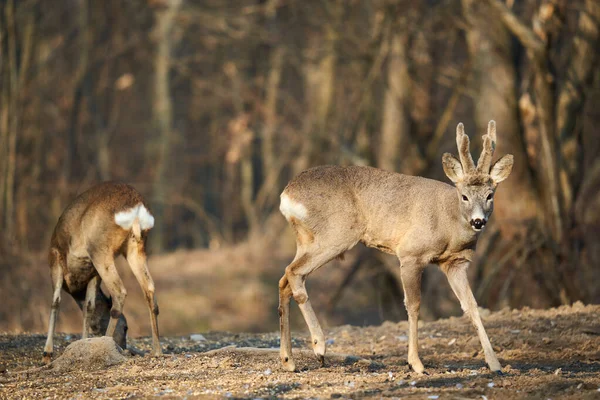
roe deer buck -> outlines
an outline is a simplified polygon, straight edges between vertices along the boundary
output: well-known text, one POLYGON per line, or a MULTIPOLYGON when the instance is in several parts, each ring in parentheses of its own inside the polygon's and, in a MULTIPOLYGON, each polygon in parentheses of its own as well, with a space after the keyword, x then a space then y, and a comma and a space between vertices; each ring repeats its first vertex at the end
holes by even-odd
POLYGON ((61 296, 61 288, 71 295, 79 305, 83 312, 83 339, 88 336, 90 329, 95 332, 105 327, 105 336, 113 336, 119 345, 124 348, 127 325, 122 313, 125 298, 127 293, 114 264, 115 257, 121 254, 125 257, 144 293, 150 313, 153 342, 153 355, 160 355, 161 351, 158 332, 157 317, 159 312, 154 293, 154 283, 148 270, 145 246, 148 232, 154 225, 154 218, 148 210, 148 206, 140 194, 132 187, 125 184, 106 182, 93 187, 80 195, 65 209, 56 226, 52 236, 49 254, 49 261, 53 286, 53 297, 50 316, 48 336, 43 355, 44 362, 50 362, 53 350, 53 338, 61 296), (105 284, 112 299, 107 299, 100 288, 101 281, 105 284), (99 322, 94 323, 94 317, 99 317, 99 322))
POLYGON ((292 296, 299 306, 310 331, 314 353, 323 364, 326 347, 323 333, 309 300, 304 281, 309 274, 360 242, 397 256, 401 265, 401 277, 409 323, 408 363, 418 373, 424 373, 424 367, 418 355, 417 324, 420 305, 422 271, 427 264, 434 263, 439 265, 445 274, 464 311, 470 318, 477 330, 489 369, 500 372, 500 366, 481 321, 476 302, 469 285, 467 271, 478 238, 492 212, 494 194, 498 184, 509 176, 513 163, 513 155, 504 155, 492 167, 491 163, 496 141, 495 121, 490 121, 487 134, 483 136, 483 150, 476 166, 469 152, 469 140, 462 123, 457 126, 456 137, 460 160, 448 153, 444 154, 442 160, 445 173, 456 187, 441 182, 420 177, 409 176, 368 167, 321 166, 304 171, 289 183, 281 195, 280 210, 295 231, 297 246, 296 256, 279 282, 279 307, 281 338, 280 356, 285 369, 295 371, 295 364, 292 357, 289 321, 289 303, 292 296))

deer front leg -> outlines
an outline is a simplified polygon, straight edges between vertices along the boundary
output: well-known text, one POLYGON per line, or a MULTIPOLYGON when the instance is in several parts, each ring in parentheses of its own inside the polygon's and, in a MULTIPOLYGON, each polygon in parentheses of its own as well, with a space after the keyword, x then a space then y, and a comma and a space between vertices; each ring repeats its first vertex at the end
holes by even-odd
POLYGON ((43 362, 48 365, 51 361, 53 353, 53 338, 61 300, 61 291, 63 284, 63 268, 65 267, 63 264, 63 259, 58 251, 53 248, 50 253, 51 271, 51 277, 53 285, 53 297, 51 307, 47 340, 43 352, 43 362))
POLYGON ((87 286, 85 301, 82 308, 83 310, 83 324, 82 339, 88 338, 90 332, 91 318, 95 312, 97 291, 100 285, 100 280, 98 276, 91 279, 87 286))
POLYGON ((291 335, 289 321, 289 314, 290 310, 289 308, 292 292, 286 276, 284 274, 279 283, 279 308, 278 308, 280 323, 280 355, 281 361, 285 369, 291 372, 295 371, 295 364, 292 355, 291 335))
POLYGON ((424 367, 418 355, 418 320, 420 308, 421 294, 421 285, 422 267, 412 260, 403 259, 401 262, 401 277, 405 300, 405 304, 408 316, 409 326, 408 362, 414 371, 420 374, 424 373, 424 367))
POLYGON ((468 316, 477 330, 478 335, 485 354, 485 359, 491 371, 497 372, 501 371, 501 366, 494 352, 481 320, 477 304, 468 281, 467 273, 469 262, 463 262, 463 263, 446 266, 442 268, 446 274, 449 282, 454 292, 459 300, 464 313, 468 316))
POLYGON ((110 313, 110 320, 106 331, 105 336, 113 337, 119 320, 122 314, 125 299, 127 295, 127 292, 119 275, 114 262, 113 254, 102 255, 104 254, 92 254, 91 256, 93 264, 95 267, 101 279, 105 284, 108 291, 112 299, 112 305, 110 313))

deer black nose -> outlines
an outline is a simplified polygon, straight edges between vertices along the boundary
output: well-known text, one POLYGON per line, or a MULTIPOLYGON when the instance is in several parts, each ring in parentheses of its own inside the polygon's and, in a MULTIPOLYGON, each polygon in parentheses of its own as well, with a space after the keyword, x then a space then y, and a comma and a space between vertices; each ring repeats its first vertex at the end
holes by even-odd
POLYGON ((485 225, 487 221, 484 219, 477 218, 472 220, 471 219, 470 223, 474 228, 478 230, 483 228, 485 225))

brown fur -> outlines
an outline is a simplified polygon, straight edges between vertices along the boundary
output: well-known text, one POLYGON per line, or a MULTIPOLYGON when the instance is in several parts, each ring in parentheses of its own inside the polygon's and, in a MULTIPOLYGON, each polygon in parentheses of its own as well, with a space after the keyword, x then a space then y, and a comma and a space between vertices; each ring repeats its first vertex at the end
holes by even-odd
POLYGON ((81 194, 64 210, 53 232, 49 253, 49 261, 54 289, 53 310, 50 321, 48 340, 45 347, 44 358, 47 363, 52 356, 52 340, 60 298, 61 287, 74 298, 84 313, 84 338, 90 331, 94 334, 107 334, 114 337, 120 346, 125 347, 127 326, 122 310, 126 292, 114 264, 114 257, 121 255, 125 256, 144 291, 150 310, 153 328, 153 338, 154 352, 159 355, 160 349, 156 319, 158 308, 154 299, 154 285, 147 269, 145 246, 148 230, 140 231, 138 222, 129 230, 122 229, 115 221, 115 214, 141 204, 149 211, 149 206, 138 192, 132 187, 121 183, 107 182, 98 185, 81 194), (103 294, 99 284, 103 279, 111 296, 110 299, 103 294))
POLYGON ((301 222, 297 219, 292 217, 290 220, 290 223, 293 229, 295 230, 299 243, 308 245, 314 241, 314 235, 310 230, 303 226, 301 222))
POLYGON ((474 186, 483 186, 487 185, 491 186, 495 186, 489 174, 472 174, 474 175, 470 175, 466 176, 463 180, 464 185, 474 186))
MULTIPOLYGON (((308 275, 328 262, 361 242, 369 246, 397 255, 401 264, 401 275, 409 321, 409 364, 419 373, 423 372, 423 366, 418 356, 417 333, 417 322, 420 303, 420 283, 422 270, 427 264, 435 263, 441 266, 464 309, 476 327, 490 368, 496 372, 500 367, 479 317, 475 300, 469 287, 466 272, 474 253, 481 221, 486 220, 492 212, 493 196, 497 183, 507 178, 513 163, 510 155, 500 159, 491 170, 488 164, 487 170, 476 169, 469 151, 469 140, 460 123, 457 129, 457 144, 461 161, 448 153, 443 156, 444 170, 456 186, 425 178, 399 174, 369 167, 320 166, 304 171, 289 183, 282 193, 282 211, 297 234, 297 252, 294 261, 288 266, 280 284, 281 361, 286 369, 294 371, 295 367, 291 352, 291 336, 289 330, 289 298, 293 297, 297 302, 310 330, 315 354, 322 360, 325 353, 324 336, 309 301, 304 282, 308 275)), ((493 150, 492 141, 495 137, 495 130, 486 140, 485 163, 493 150)))

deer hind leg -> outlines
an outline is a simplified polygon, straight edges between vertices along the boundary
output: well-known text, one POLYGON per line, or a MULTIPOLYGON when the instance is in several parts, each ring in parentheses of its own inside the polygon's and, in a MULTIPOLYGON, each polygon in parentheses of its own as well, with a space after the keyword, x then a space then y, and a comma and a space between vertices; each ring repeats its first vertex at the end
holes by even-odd
POLYGON ((86 295, 84 303, 82 308, 83 310, 83 324, 82 339, 85 339, 89 337, 91 323, 91 319, 95 312, 96 306, 96 298, 101 282, 100 278, 98 276, 94 276, 88 283, 86 291, 86 295))
POLYGON ((322 247, 312 251, 299 251, 300 256, 297 256, 295 261, 290 264, 286 269, 285 277, 286 277, 294 299, 298 305, 311 334, 311 343, 315 354, 323 366, 326 349, 326 345, 324 335, 315 313, 311 305, 305 285, 305 279, 311 272, 319 268, 352 246, 345 246, 341 250, 339 246, 328 247, 324 251, 322 247))
POLYGON ((418 355, 418 320, 420 308, 421 294, 421 280, 423 268, 413 260, 401 259, 401 278, 405 299, 405 306, 407 311, 409 324, 408 362, 414 371, 420 374, 424 373, 424 367, 418 355))
POLYGON ((50 257, 51 267, 51 277, 53 285, 53 297, 51 305, 51 310, 49 322, 48 335, 46 343, 44 347, 43 356, 43 362, 46 364, 50 363, 53 353, 53 338, 57 321, 61 299, 61 291, 63 284, 63 269, 67 266, 64 266, 64 261, 60 254, 56 249, 52 249, 50 257))
POLYGON ((279 308, 278 308, 280 323, 280 355, 281 361, 285 369, 291 372, 295 371, 295 364, 291 356, 292 352, 291 338, 289 318, 289 310, 290 300, 292 296, 292 291, 285 274, 284 275, 279 282, 279 308))
POLYGON ((148 268, 146 255, 140 242, 132 236, 128 245, 126 258, 144 294, 149 311, 151 323, 153 344, 153 356, 160 356, 162 352, 160 345, 157 317, 159 313, 158 305, 155 296, 155 286, 148 268))
POLYGON ((108 291, 112 299, 112 305, 110 313, 110 320, 106 331, 105 336, 113 337, 120 317, 121 317, 127 292, 119 275, 114 262, 113 254, 102 255, 104 254, 91 254, 92 261, 100 278, 105 284, 108 291))
POLYGON ((469 284, 467 274, 467 270, 469 265, 468 261, 464 263, 444 266, 442 268, 446 275, 453 291, 459 300, 464 313, 468 316, 476 329, 485 355, 486 362, 491 370, 495 372, 501 371, 501 366, 494 352, 484 327, 481 320, 476 301, 469 284))

